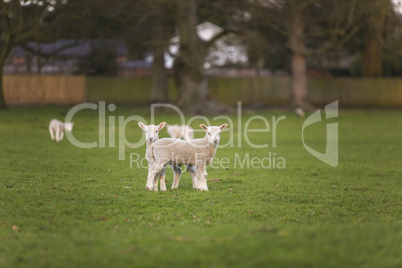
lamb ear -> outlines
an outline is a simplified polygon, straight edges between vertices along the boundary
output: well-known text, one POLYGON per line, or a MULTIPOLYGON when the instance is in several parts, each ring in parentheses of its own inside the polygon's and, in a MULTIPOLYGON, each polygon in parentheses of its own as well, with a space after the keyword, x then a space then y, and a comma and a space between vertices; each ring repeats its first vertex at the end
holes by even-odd
POLYGON ((206 126, 203 124, 198 125, 206 132, 207 132, 207 128, 208 130, 207 126, 206 126))
POLYGON ((166 124, 166 122, 164 122, 160 123, 157 127, 159 131, 160 130, 164 128, 166 124))
POLYGON ((228 125, 226 122, 224 125, 223 123, 220 127, 221 131, 225 129, 228 125))
POLYGON ((145 131, 146 131, 146 127, 147 127, 144 123, 140 122, 138 122, 139 127, 145 131))

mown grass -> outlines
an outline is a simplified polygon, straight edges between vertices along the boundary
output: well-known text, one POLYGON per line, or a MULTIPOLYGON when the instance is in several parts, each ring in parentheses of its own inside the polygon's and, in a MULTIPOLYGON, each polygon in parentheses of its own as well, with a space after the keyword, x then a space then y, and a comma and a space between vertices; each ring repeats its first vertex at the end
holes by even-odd
MULTIPOLYGON (((193 191, 189 173, 183 173, 179 189, 165 192, 149 192, 145 190, 147 168, 130 167, 130 153, 145 154, 145 145, 139 148, 126 148, 125 161, 119 161, 118 131, 116 127, 116 147, 108 148, 108 135, 105 148, 82 149, 74 146, 65 138, 59 145, 49 140, 48 123, 54 117, 63 119, 69 109, 57 107, 15 107, 5 111, 0 111, 0 244, 0 267, 204 267, 401 267, 402 238, 401 223, 402 126, 401 111, 379 111, 345 110, 329 122, 339 122, 339 165, 334 168, 316 159, 305 150, 301 141, 302 120, 289 113, 276 111, 258 111, 253 114, 242 114, 241 127, 253 115, 260 115, 272 122, 271 117, 285 115, 286 119, 278 122, 276 148, 272 146, 272 133, 249 133, 250 141, 256 144, 269 143, 269 148, 253 149, 240 134, 242 147, 238 147, 239 122, 237 115, 231 115, 234 145, 218 149, 216 158, 229 158, 229 167, 208 168, 209 192, 193 191), (250 158, 266 158, 270 154, 286 161, 286 169, 240 167, 235 154, 242 160, 248 153, 250 158)), ((87 110, 76 113, 73 135, 80 141, 90 142, 98 139, 98 111, 87 110)), ((325 121, 305 130, 307 144, 317 150, 325 151, 325 121)), ((149 110, 117 107, 116 112, 108 112, 106 116, 121 116, 140 115, 149 122, 149 110)), ((140 141, 142 133, 135 122, 130 122, 126 129, 127 139, 132 142, 140 141)), ((176 115, 159 112, 155 122, 179 123, 176 115)), ((227 143, 231 135, 228 130, 221 136, 221 144, 227 143)), ((263 121, 254 120, 250 126, 254 128, 264 128, 263 121)), ((172 171, 167 169, 168 189, 172 182, 172 171)), ((202 121, 192 122, 194 129, 202 121)), ((162 130, 161 137, 167 136, 166 130, 162 130)), ((217 120, 216 125, 225 121, 217 120)))

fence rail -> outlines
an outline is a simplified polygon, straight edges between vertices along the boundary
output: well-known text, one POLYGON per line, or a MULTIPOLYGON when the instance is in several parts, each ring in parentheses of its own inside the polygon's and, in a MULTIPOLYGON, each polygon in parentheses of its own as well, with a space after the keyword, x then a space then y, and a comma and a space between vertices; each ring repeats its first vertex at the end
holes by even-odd
POLYGON ((85 102, 86 100, 86 95, 85 76, 53 76, 47 75, 43 76, 25 75, 6 75, 3 77, 4 85, 4 92, 6 103, 13 105, 46 105, 50 104, 63 105, 67 105, 85 102))
MULTIPOLYGON (((13 105, 45 105, 49 104, 66 105, 86 102, 95 102, 104 101, 119 104, 132 104, 139 105, 149 103, 150 99, 151 80, 147 77, 136 78, 66 76, 40 76, 18 75, 4 75, 4 87, 6 102, 13 105)), ((402 107, 402 79, 391 79, 385 78, 381 79, 328 78, 324 79, 309 79, 308 87, 311 101, 317 105, 323 105, 338 99, 341 106, 348 107, 354 106, 361 107, 402 107)), ((287 77, 273 77, 225 78, 211 77, 208 82, 211 93, 220 101, 227 104, 236 104, 238 100, 245 104, 282 105, 290 103, 290 88, 291 80, 287 77)), ((172 102, 176 98, 178 93, 172 77, 168 81, 169 98, 172 102)))

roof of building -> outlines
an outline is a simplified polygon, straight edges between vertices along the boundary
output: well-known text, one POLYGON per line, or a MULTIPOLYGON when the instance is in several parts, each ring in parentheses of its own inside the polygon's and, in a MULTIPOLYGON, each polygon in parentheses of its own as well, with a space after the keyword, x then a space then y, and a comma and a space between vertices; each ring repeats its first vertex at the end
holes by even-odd
MULTIPOLYGON (((122 56, 128 54, 128 50, 124 42, 119 40, 80 40, 76 41, 72 40, 65 39, 50 43, 42 43, 30 42, 26 45, 36 51, 40 50, 41 53, 50 55, 59 49, 60 51, 56 56, 63 57, 83 57, 87 56, 95 49, 99 47, 103 47, 107 46, 111 49, 115 49, 116 56, 122 56), (66 47, 65 50, 61 48, 66 47)), ((25 49, 20 46, 14 48, 11 54, 15 56, 23 57, 27 53, 25 49)))

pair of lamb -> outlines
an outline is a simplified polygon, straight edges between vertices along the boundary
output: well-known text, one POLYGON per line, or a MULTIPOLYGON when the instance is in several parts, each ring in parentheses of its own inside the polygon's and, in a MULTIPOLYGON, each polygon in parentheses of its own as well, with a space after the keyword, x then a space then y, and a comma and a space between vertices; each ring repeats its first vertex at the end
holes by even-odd
POLYGON ((208 127, 203 124, 199 125, 206 133, 205 137, 200 139, 190 139, 184 140, 168 138, 159 139, 159 132, 166 125, 165 121, 158 125, 146 125, 139 121, 139 125, 145 132, 147 144, 147 148, 145 157, 149 165, 148 176, 146 185, 146 189, 151 190, 158 191, 158 177, 160 180, 160 190, 166 191, 165 176, 166 166, 170 164, 174 174, 172 189, 178 188, 179 182, 181 175, 181 165, 187 165, 187 170, 191 175, 193 184, 193 188, 200 190, 208 191, 206 166, 211 163, 218 147, 221 133, 229 124, 224 124, 220 126, 214 126, 208 127))

